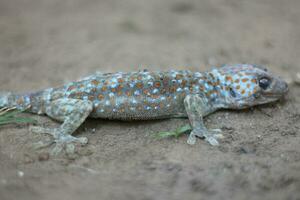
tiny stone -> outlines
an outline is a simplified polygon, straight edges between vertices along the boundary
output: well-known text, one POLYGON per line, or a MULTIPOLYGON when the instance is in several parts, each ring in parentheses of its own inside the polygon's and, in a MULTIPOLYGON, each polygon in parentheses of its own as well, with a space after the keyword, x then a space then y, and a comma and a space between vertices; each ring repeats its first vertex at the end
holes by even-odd
POLYGON ((298 85, 300 85, 300 72, 297 72, 295 78, 294 77, 294 82, 298 85))
POLYGON ((40 155, 39 153, 38 160, 41 161, 45 161, 49 160, 50 155, 48 154, 50 153, 41 153, 40 155))
POLYGON ((19 172, 18 170, 17 175, 22 178, 24 176, 24 172, 20 171, 19 172))

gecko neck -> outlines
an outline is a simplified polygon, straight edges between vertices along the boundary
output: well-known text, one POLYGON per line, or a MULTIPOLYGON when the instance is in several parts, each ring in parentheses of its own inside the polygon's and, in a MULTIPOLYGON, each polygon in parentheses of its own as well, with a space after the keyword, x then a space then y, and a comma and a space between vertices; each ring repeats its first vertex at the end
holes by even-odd
POLYGON ((213 69, 213 70, 205 72, 200 73, 198 72, 194 73, 193 80, 194 83, 193 88, 193 92, 191 93, 198 93, 202 96, 206 97, 208 102, 209 102, 216 108, 226 108, 226 103, 224 99, 224 93, 223 95, 224 85, 221 83, 223 82, 223 78, 218 69, 213 69))

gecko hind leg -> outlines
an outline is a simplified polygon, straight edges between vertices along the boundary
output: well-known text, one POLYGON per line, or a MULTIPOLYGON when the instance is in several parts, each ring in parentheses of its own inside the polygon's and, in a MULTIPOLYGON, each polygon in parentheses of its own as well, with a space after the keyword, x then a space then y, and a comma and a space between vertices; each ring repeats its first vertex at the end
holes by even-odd
POLYGON ((56 142, 56 144, 52 151, 51 150, 51 154, 56 155, 61 152, 64 148, 69 153, 75 153, 75 144, 85 145, 89 140, 85 137, 81 137, 77 138, 72 135, 75 131, 85 120, 90 114, 92 112, 93 106, 92 102, 78 99, 71 99, 63 98, 65 99, 60 99, 50 102, 48 106, 47 104, 45 114, 54 119, 63 122, 61 126, 53 129, 49 128, 37 127, 31 127, 31 131, 37 133, 49 134, 49 135, 53 136, 54 140, 52 141, 48 141, 45 143, 40 142, 36 147, 42 148, 50 145, 56 142))

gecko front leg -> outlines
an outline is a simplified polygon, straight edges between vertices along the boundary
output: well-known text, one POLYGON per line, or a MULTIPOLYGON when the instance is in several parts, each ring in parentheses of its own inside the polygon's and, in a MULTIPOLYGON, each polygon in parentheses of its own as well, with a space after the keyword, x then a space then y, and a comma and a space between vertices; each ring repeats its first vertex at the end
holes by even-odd
POLYGON ((93 105, 91 101, 76 99, 63 98, 59 99, 53 101, 46 105, 45 114, 54 119, 63 122, 61 126, 57 128, 53 129, 40 127, 32 127, 31 130, 36 133, 44 133, 52 135, 54 139, 54 141, 48 144, 56 143, 56 145, 51 153, 55 155, 59 153, 63 148, 66 148, 66 151, 70 153, 74 153, 75 149, 74 143, 78 143, 82 145, 87 144, 88 140, 86 137, 75 138, 72 134, 85 120, 89 116, 93 109, 93 105))
POLYGON ((203 122, 203 117, 215 111, 216 109, 210 105, 205 97, 202 97, 198 95, 187 95, 184 100, 184 105, 190 122, 193 129, 189 136, 188 140, 188 144, 195 144, 196 140, 196 136, 203 138, 207 141, 212 145, 214 145, 214 146, 219 144, 217 138, 221 138, 223 134, 220 134, 221 130, 220 129, 216 129, 208 130, 205 126, 203 122))

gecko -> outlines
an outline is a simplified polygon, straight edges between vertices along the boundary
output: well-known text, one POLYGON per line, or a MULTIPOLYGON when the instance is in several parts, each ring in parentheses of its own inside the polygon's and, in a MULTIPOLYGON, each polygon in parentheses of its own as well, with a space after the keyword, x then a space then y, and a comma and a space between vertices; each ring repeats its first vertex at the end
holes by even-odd
MULTIPOLYGON (((88 117, 115 120, 127 120, 125 121, 159 119, 181 117, 188 118, 192 128, 186 143, 195 144, 196 137, 203 138, 211 145, 219 145, 218 138, 222 136, 219 129, 207 129, 203 121, 204 117, 220 109, 241 109, 276 101, 285 95, 288 90, 288 85, 284 80, 272 74, 263 66, 251 64, 228 64, 219 68, 215 67, 208 71, 202 72, 195 72, 187 70, 175 70, 151 72, 146 70, 134 72, 97 73, 77 81, 71 82, 64 85, 35 92, 30 92, 22 94, 4 93, 0 94, 0 107, 15 107, 20 110, 28 108, 29 112, 48 116, 62 123, 58 128, 48 128, 36 126, 31 127, 31 131, 42 134, 46 133, 52 136, 51 144, 55 144, 52 150, 54 155, 65 149, 74 153, 75 145, 86 145, 89 140, 85 137, 77 137, 71 136, 76 130, 88 117)), ((50 144, 41 143, 46 146, 50 144)))

